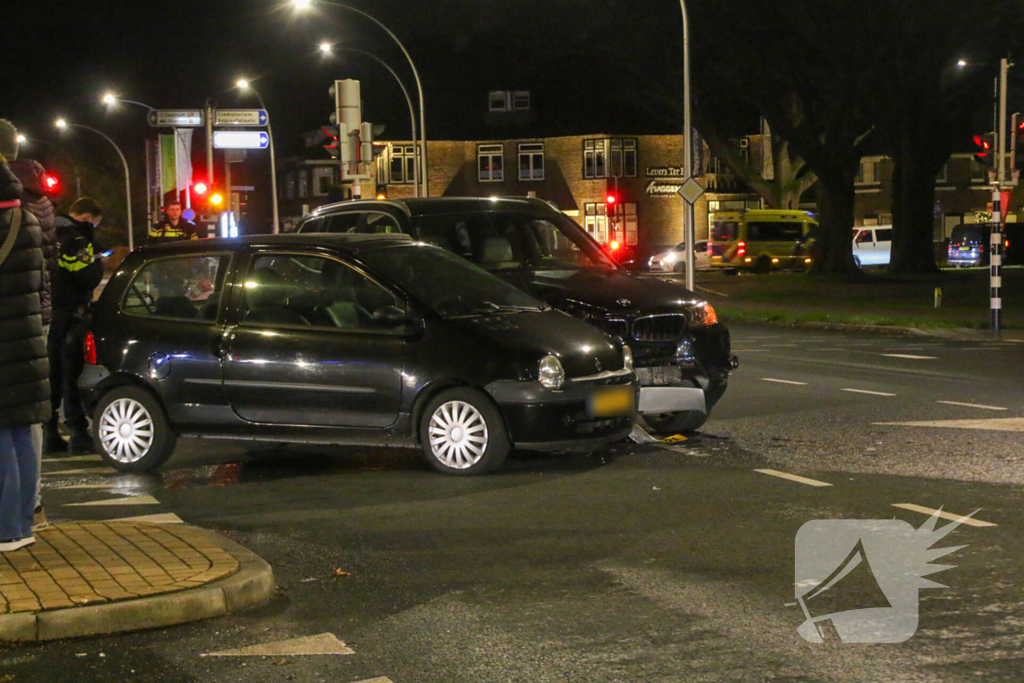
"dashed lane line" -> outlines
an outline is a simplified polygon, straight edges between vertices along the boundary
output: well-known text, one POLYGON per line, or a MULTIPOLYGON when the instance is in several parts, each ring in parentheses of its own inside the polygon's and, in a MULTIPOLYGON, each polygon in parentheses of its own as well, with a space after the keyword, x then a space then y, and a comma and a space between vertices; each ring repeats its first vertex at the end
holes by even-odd
POLYGON ((891 353, 882 353, 881 355, 886 357, 915 360, 935 360, 939 357, 931 356, 927 356, 911 354, 891 353))
MULTIPOLYGON (((937 514, 938 517, 948 520, 955 521, 961 520, 963 516, 914 504, 904 503, 892 504, 892 506, 903 509, 924 514, 931 516, 937 514)), ((964 519, 961 523, 968 526, 981 527, 994 527, 999 525, 973 518, 964 519)))
POLYGON ((898 395, 894 393, 882 392, 850 388, 842 388, 841 391, 853 393, 864 394, 877 396, 890 397, 894 397, 898 395))
MULTIPOLYGON (((330 655, 351 655, 356 653, 332 633, 322 633, 315 635, 265 643, 234 649, 205 653, 199 656, 208 657, 283 656, 330 655)), ((370 681, 388 680, 379 677, 370 681)))
POLYGON ((771 469, 755 469, 752 471, 800 483, 816 487, 831 487, 832 483, 829 483, 792 474, 771 469))
POLYGON ((929 427, 967 429, 997 431, 1024 432, 1024 418, 1012 418, 967 419, 959 420, 918 421, 896 422, 879 422, 873 424, 887 426, 929 427))
POLYGON ((805 382, 794 381, 774 378, 759 378, 763 381, 790 385, 801 386, 805 386, 808 384, 805 382))
POLYGON ((936 403, 957 406, 998 411, 1005 411, 1009 409, 1005 407, 992 406, 986 405, 952 401, 937 400, 936 403))
POLYGON ((75 475, 73 474, 112 474, 117 472, 113 468, 105 467, 98 467, 92 468, 73 469, 56 471, 42 472, 41 476, 75 475))
POLYGON ((62 507, 85 506, 115 506, 138 505, 157 505, 161 503, 154 497, 150 495, 139 495, 135 496, 131 496, 69 504, 66 504, 62 507))

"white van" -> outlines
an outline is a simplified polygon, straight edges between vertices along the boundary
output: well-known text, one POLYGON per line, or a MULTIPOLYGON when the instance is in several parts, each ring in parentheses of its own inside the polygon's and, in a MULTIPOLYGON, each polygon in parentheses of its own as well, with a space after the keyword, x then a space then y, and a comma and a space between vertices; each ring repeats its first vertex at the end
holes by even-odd
POLYGON ((878 226, 865 226, 853 229, 853 240, 852 249, 855 262, 859 267, 879 265, 889 265, 891 253, 892 225, 880 225, 878 226))

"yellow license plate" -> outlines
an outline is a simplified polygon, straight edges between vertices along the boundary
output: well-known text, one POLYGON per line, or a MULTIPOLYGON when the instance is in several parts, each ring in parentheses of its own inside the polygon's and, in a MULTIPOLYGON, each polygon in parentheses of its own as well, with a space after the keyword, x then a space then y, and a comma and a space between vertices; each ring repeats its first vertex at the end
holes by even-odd
POLYGON ((588 404, 588 411, 591 417, 617 417, 629 415, 634 411, 635 394, 632 386, 621 386, 596 389, 591 395, 588 404))

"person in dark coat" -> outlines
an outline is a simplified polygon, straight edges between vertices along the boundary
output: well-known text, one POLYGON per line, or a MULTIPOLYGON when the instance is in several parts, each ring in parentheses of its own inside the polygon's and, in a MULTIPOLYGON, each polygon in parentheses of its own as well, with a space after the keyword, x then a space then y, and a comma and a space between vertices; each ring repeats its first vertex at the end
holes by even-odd
MULTIPOLYGON (((21 158, 8 162, 8 166, 22 185, 21 207, 37 218, 41 230, 43 254, 45 263, 44 276, 44 286, 41 303, 41 314, 44 336, 48 336, 52 316, 51 283, 58 268, 57 240, 55 223, 56 211, 53 204, 47 195, 46 172, 43 166, 35 160, 21 158)), ((37 484, 33 532, 49 527, 42 501, 40 489, 37 484)), ((43 430, 41 425, 36 425, 33 429, 33 437, 37 452, 42 453, 43 430)))
POLYGON ((50 415, 49 369, 40 313, 40 302, 43 285, 43 259, 41 233, 35 217, 20 207, 21 186, 0 155, 0 552, 13 551, 35 542, 32 532, 35 492, 39 474, 39 458, 33 446, 32 425, 46 422, 50 415))
POLYGON ((85 335, 84 327, 95 290, 102 280, 104 272, 103 262, 94 240, 95 229, 102 219, 102 209, 96 201, 83 196, 73 203, 67 215, 59 215, 56 219, 58 246, 58 269, 52 281, 53 316, 48 338, 50 370, 52 417, 44 428, 44 452, 54 453, 66 450, 72 455, 92 453, 94 449, 78 387, 78 379, 84 367, 83 347, 85 335), (63 405, 64 419, 71 431, 70 443, 65 443, 59 434, 57 411, 63 405))

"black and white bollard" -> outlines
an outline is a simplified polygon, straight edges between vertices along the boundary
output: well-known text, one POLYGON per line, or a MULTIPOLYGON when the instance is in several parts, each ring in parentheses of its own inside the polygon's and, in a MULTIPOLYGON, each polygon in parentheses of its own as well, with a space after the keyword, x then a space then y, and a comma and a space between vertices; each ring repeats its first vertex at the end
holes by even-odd
POLYGON ((993 208, 990 238, 990 306, 992 335, 994 339, 999 339, 1000 335, 1001 287, 1001 258, 1003 238, 1001 228, 1001 192, 997 187, 993 193, 993 208))

